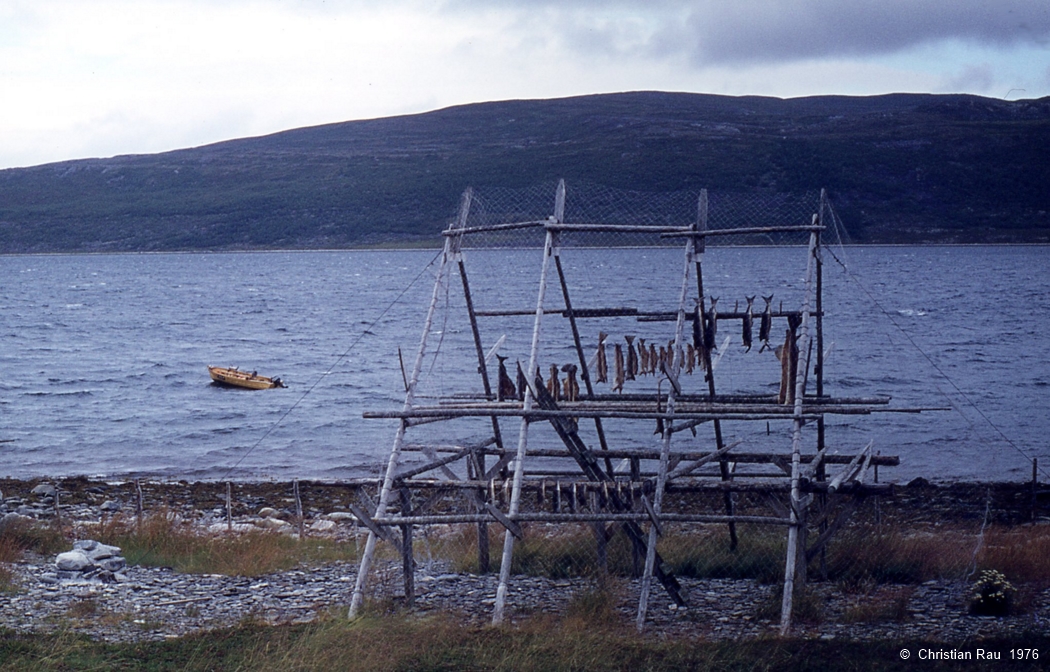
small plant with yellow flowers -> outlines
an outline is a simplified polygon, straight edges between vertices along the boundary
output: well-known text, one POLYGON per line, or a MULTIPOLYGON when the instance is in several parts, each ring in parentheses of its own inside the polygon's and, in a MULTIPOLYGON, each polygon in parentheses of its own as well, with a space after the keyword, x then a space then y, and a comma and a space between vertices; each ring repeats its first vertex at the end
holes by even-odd
POLYGON ((983 570, 974 585, 971 598, 970 609, 972 614, 986 616, 1005 616, 1009 614, 1012 604, 1013 594, 1017 591, 1014 587, 1006 578, 1004 574, 996 570, 983 570))

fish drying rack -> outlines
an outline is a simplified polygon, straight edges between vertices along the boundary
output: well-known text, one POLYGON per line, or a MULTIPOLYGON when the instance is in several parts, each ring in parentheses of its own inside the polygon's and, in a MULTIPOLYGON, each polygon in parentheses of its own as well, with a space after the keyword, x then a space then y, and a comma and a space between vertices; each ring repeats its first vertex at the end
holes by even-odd
POLYGON ((642 573, 635 625, 644 628, 654 578, 679 607, 689 599, 657 551, 657 540, 677 526, 724 525, 731 550, 738 545, 738 525, 769 525, 787 531, 780 630, 789 632, 795 588, 806 581, 807 565, 824 553, 828 541, 864 497, 889 493, 892 486, 877 483, 878 468, 898 465, 898 457, 875 454, 871 443, 851 455, 828 450, 825 415, 863 415, 890 409, 888 397, 834 397, 825 392, 822 242, 831 213, 823 192, 803 200, 801 207, 755 212, 727 205, 720 219, 705 190, 692 196, 696 212, 685 224, 596 220, 594 213, 566 218, 566 188, 563 180, 554 189, 553 209, 546 216, 492 215, 470 188, 464 193, 458 215, 448 227, 414 365, 405 376, 406 392, 401 410, 367 412, 364 417, 397 419, 398 426, 375 501, 358 488, 362 502, 351 509, 369 530, 352 599, 351 617, 360 612, 379 541, 394 547, 402 560, 405 597, 411 604, 414 594, 413 534, 418 526, 476 525, 478 565, 483 573, 490 567, 489 526, 505 528, 492 622, 504 621, 515 543, 530 533, 531 525, 585 524, 594 528, 597 558, 604 562, 607 541, 619 531, 625 535, 642 573), (754 310, 719 311, 704 289, 704 250, 723 241, 765 244, 788 241, 790 254, 804 252, 805 272, 798 307, 754 310), (576 307, 570 289, 574 287, 562 258, 583 247, 603 247, 614 236, 629 242, 628 255, 681 244, 679 282, 665 282, 648 293, 668 296, 670 310, 655 310, 654 296, 638 294, 633 307, 576 307), (492 234, 529 236, 535 247, 542 241, 535 309, 478 310, 468 280, 465 247, 492 234), (441 330, 434 317, 458 272, 477 361, 480 389, 424 399, 418 392, 433 336, 441 330), (775 393, 717 394, 715 334, 719 325, 740 326, 749 351, 753 333, 768 339, 777 332, 779 381, 775 393), (674 325, 666 346, 634 348, 633 337, 609 347, 602 332, 597 350, 585 346, 580 324, 627 320, 642 326, 674 325), (527 358, 509 373, 501 356, 494 367, 491 359, 506 337, 483 344, 483 321, 511 316, 533 318, 527 358), (723 431, 729 422, 789 425, 790 450, 748 451, 744 441, 730 442, 723 431), (408 430, 445 421, 484 425, 483 440, 409 444, 408 430), (541 357, 556 342, 574 361, 542 380, 541 357), (775 515, 749 515, 738 496, 745 492, 773 502, 775 515), (687 504, 690 493, 714 493, 724 510, 712 513, 687 504), (650 448, 629 437, 657 422, 650 448), (610 358, 616 370, 610 393, 598 393, 599 380, 607 381, 610 358), (554 446, 535 446, 542 431, 554 446), (422 463, 405 459, 411 453, 422 455, 422 463), (504 430, 516 425, 514 438, 504 430))

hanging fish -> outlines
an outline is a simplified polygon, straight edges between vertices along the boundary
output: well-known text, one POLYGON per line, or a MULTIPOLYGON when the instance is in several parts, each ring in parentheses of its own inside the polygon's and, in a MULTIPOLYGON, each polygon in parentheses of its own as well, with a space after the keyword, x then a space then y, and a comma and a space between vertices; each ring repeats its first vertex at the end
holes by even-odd
POLYGON ((604 332, 600 332, 597 354, 597 377, 596 382, 606 383, 608 370, 605 348, 605 341, 608 335, 604 332))
POLYGON ((695 348, 692 343, 687 343, 686 350, 685 368, 687 374, 692 374, 694 369, 696 356, 695 348))
POLYGON ((704 317, 702 307, 702 300, 693 299, 696 303, 694 314, 691 319, 692 325, 692 342, 696 359, 701 368, 705 367, 704 346, 704 328, 703 321, 704 317))
POLYGON ((558 366, 553 364, 550 367, 550 375, 547 381, 547 389, 555 401, 559 401, 561 394, 561 387, 558 375, 558 366))
POLYGON ((759 337, 763 344, 759 352, 762 352, 769 347, 769 342, 772 320, 771 302, 774 294, 767 297, 763 296, 765 303, 765 307, 760 322, 760 330, 759 337))
POLYGON ((563 397, 566 401, 573 402, 577 400, 579 396, 579 385, 576 377, 578 366, 570 363, 563 366, 560 370, 567 374, 563 384, 563 397))
POLYGON ((717 325, 717 303, 719 299, 715 297, 710 297, 711 304, 710 309, 705 316, 704 339, 704 346, 707 352, 713 351, 716 347, 717 325))
POLYGON ((517 361, 517 372, 516 376, 517 380, 517 397, 519 401, 524 401, 527 387, 527 380, 521 366, 520 361, 517 361))
POLYGON ((681 345, 676 345, 675 370, 680 370, 684 365, 685 354, 683 349, 681 345))
POLYGON ((649 361, 649 357, 644 338, 638 338, 638 345, 639 369, 639 375, 645 375, 648 373, 649 361))
POLYGON ((648 373, 651 375, 655 375, 658 361, 658 356, 656 348, 654 344, 650 343, 648 347, 649 352, 648 357, 648 373))
POLYGON ((753 303, 756 296, 746 297, 747 305, 744 317, 742 321, 742 341, 746 352, 751 350, 752 344, 753 318, 753 303))
POLYGON ((633 343, 634 339, 634 335, 629 335, 624 337, 627 343, 626 362, 626 380, 635 380, 638 370, 638 357, 633 343))
POLYGON ((498 368, 498 381, 497 400, 501 401, 513 399, 517 396, 517 389, 514 382, 509 377, 505 364, 507 357, 496 354, 499 363, 498 368))
POLYGON ((624 359, 623 352, 621 344, 617 343, 614 346, 614 359, 615 373, 613 391, 622 392, 625 380, 624 359))
POLYGON ((667 349, 663 346, 661 346, 659 351, 658 364, 666 366, 667 360, 667 349))

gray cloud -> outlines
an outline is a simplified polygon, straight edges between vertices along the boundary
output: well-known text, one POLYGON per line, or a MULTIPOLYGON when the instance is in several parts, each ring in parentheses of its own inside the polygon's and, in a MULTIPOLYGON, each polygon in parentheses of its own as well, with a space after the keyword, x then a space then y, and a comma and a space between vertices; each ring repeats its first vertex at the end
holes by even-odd
POLYGON ((569 3, 559 0, 447 0, 445 10, 463 11, 484 8, 514 11, 530 29, 559 34, 569 47, 582 52, 627 55, 640 51, 654 56, 685 55, 699 65, 776 62, 833 56, 883 55, 931 43, 952 39, 1001 47, 1015 45, 1050 45, 1050 4, 1043 0, 931 0, 923 3, 915 0, 688 0, 673 3, 666 0, 585 0, 569 3))
POLYGON ((949 2, 918 3, 911 0, 881 0, 875 3, 845 3, 832 0, 805 0, 794 2, 778 2, 774 0, 746 0, 695 9, 678 35, 679 45, 688 50, 695 61, 703 63, 750 62, 801 59, 830 56, 861 56, 885 54, 929 43, 952 39, 998 46, 1050 43, 1050 7, 1047 3, 1019 0, 991 3, 986 0, 956 0, 949 2))

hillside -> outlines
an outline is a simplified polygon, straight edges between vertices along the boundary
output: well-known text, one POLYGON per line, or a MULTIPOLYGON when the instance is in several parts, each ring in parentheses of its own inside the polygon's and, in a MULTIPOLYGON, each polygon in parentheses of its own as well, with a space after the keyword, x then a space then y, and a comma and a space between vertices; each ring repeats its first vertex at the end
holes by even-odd
POLYGON ((1050 99, 1007 101, 960 95, 899 94, 871 97, 820 97, 789 99, 639 92, 549 100, 496 102, 455 107, 424 114, 326 125, 158 154, 82 160, 0 171, 0 252, 298 248, 401 244, 433 239, 454 212, 464 187, 520 187, 562 178, 642 191, 694 189, 797 191, 826 188, 855 242, 1048 242, 1050 232, 1050 99))

